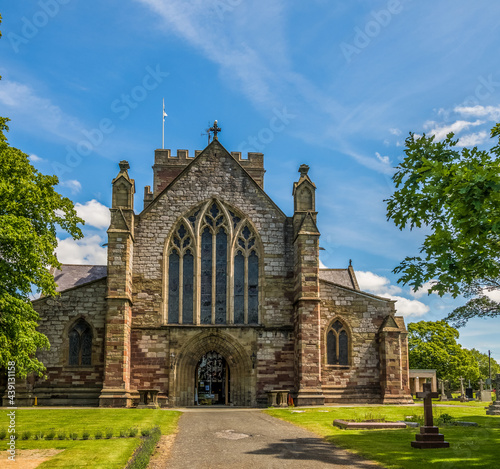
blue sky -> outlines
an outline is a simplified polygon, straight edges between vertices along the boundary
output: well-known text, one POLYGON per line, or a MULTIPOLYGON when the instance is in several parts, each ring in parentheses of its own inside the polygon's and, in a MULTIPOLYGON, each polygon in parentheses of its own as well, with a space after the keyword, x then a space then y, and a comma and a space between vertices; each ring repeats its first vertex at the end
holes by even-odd
MULTIPOLYGON (((136 209, 141 210, 143 187, 152 184, 153 149, 161 147, 163 97, 166 105, 165 148, 196 150, 205 147, 207 123, 217 118, 222 129, 219 140, 230 151, 262 151, 265 156, 265 189, 286 214, 292 215, 292 183, 298 179, 298 166, 304 162, 311 167, 309 174, 317 186, 317 207, 324 266, 345 268, 351 258, 363 289, 398 299, 397 308, 407 321, 440 319, 464 300, 425 294, 397 284, 392 270, 405 256, 416 254, 424 233, 401 232, 386 220, 383 200, 392 194, 391 174, 402 157, 404 140, 410 131, 432 133, 441 139, 452 129, 463 145, 490 146, 489 129, 500 120, 500 69, 498 57, 500 5, 490 1, 444 0, 432 3, 407 0, 336 1, 326 0, 134 0, 124 1, 42 0, 10 2, 2 6, 2 38, 0 42, 0 115, 11 117, 9 142, 29 154, 37 169, 60 176, 59 191, 73 200, 86 222, 84 241, 74 242, 61 235, 58 258, 65 263, 105 263, 105 237, 111 193, 110 181, 118 173, 118 161, 128 159, 137 188, 136 209)), ((460 341, 465 347, 489 350, 500 360, 499 320, 474 320, 461 331, 460 341)))

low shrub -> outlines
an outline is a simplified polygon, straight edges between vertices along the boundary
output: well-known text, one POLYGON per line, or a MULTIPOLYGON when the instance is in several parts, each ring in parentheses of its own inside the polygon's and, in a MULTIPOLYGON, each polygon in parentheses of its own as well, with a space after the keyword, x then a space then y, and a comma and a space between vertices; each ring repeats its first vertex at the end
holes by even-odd
POLYGON ((42 431, 40 431, 34 434, 34 440, 42 440, 44 437, 44 432, 42 431))
POLYGON ((21 439, 24 440, 29 440, 31 437, 31 432, 29 431, 24 431, 22 434, 21 439))
POLYGON ((7 430, 2 428, 1 430, 0 428, 0 440, 4 440, 6 438, 7 434, 7 430))
POLYGON ((126 467, 126 469, 146 469, 149 463, 150 458, 161 436, 160 428, 157 426, 150 429, 149 435, 144 438, 142 443, 136 451, 126 467))
POLYGON ((112 438, 113 434, 113 429, 111 428, 107 428, 106 431, 105 436, 106 434, 106 439, 108 439, 112 438))
POLYGON ((88 440, 90 436, 90 433, 86 430, 85 429, 82 433, 82 440, 88 440))
POLYGON ((49 429, 49 430, 45 436, 45 439, 48 440, 53 440, 56 435, 56 433, 54 429, 49 429))
POLYGON ((141 435, 144 437, 146 437, 150 435, 151 431, 150 429, 142 429, 141 431, 141 435))
POLYGON ((70 435, 69 435, 72 440, 77 440, 78 438, 78 433, 76 432, 71 432, 70 435))
POLYGON ((103 434, 102 431, 98 430, 96 430, 94 434, 94 436, 96 440, 98 439, 102 439, 103 434))
POLYGON ((127 433, 125 429, 120 429, 119 433, 119 437, 121 438, 125 438, 127 435, 127 433))
POLYGON ((57 435, 57 439, 60 440, 65 440, 66 438, 66 432, 64 431, 58 431, 57 435))
POLYGON ((138 432, 138 428, 136 427, 131 427, 128 432, 129 437, 133 437, 137 436, 138 432))
POLYGON ((453 423, 455 419, 454 418, 454 417, 447 413, 442 413, 437 417, 437 421, 436 419, 438 425, 449 425, 453 423))

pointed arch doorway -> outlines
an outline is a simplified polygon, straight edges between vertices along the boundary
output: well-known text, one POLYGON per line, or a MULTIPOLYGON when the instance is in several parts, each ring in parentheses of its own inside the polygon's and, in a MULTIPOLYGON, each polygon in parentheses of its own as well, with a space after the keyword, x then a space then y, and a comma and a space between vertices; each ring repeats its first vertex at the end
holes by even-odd
POLYGON ((199 361, 196 367, 195 376, 195 403, 202 405, 229 405, 230 401, 230 376, 229 365, 222 355, 214 351, 211 351, 204 354, 199 361))

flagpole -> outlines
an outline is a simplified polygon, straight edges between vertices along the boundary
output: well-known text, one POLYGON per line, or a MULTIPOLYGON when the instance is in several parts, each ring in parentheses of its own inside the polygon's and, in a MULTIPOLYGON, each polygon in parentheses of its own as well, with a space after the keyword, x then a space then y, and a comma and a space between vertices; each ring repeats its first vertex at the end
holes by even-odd
POLYGON ((162 122, 163 120, 162 129, 162 149, 164 149, 164 129, 165 115, 165 111, 164 98, 163 101, 163 107, 162 122))

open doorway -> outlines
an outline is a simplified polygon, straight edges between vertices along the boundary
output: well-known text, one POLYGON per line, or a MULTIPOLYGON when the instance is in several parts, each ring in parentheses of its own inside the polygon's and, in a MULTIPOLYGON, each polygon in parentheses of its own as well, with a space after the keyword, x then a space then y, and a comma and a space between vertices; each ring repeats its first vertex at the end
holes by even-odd
POLYGON ((229 405, 230 401, 230 390, 229 367, 224 357, 215 351, 211 351, 202 356, 196 368, 195 375, 195 404, 204 405, 229 405))

